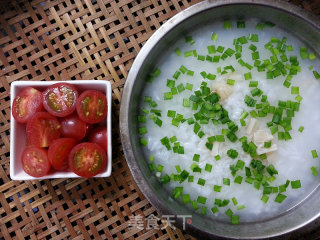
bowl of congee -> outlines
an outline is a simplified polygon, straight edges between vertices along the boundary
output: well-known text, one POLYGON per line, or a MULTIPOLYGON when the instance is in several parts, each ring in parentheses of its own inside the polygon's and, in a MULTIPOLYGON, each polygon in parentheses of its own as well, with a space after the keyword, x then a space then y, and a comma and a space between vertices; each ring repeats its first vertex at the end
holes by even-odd
POLYGON ((126 81, 122 97, 120 115, 120 126, 122 143, 128 165, 140 189, 153 206, 164 216, 172 216, 174 224, 199 239, 221 238, 238 239, 257 239, 301 236, 320 227, 316 224, 320 214, 320 173, 320 59, 320 19, 310 13, 289 3, 278 1, 203 1, 179 13, 162 25, 148 40, 134 61, 126 81))

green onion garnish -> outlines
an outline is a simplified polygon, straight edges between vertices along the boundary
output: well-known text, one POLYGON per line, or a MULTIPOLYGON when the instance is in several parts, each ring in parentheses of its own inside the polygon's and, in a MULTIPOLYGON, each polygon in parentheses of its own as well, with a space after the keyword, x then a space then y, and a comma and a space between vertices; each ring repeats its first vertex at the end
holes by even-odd
POLYGON ((140 127, 139 130, 139 134, 142 135, 147 133, 148 132, 146 127, 140 127))
POLYGON ((199 178, 197 184, 202 185, 200 186, 204 186, 206 182, 207 181, 201 178, 199 178))
POLYGON ((275 199, 274 201, 280 203, 282 203, 287 197, 287 196, 280 193, 279 193, 275 199))
POLYGON ((227 152, 227 154, 230 158, 234 159, 238 156, 238 152, 237 151, 233 149, 229 149, 227 152))
POLYGON ((314 69, 313 73, 315 78, 318 80, 320 79, 320 74, 316 71, 314 69))
MULTIPOLYGON (((237 207, 237 210, 240 210, 245 208, 245 205, 241 205, 237 207)), ((233 216, 234 216, 234 215, 233 214, 233 216)))
POLYGON ((208 51, 209 54, 213 54, 217 52, 216 51, 215 45, 211 45, 207 47, 208 51))
POLYGON ((198 162, 199 162, 200 156, 199 154, 194 154, 193 159, 193 161, 198 162))
POLYGON ((226 210, 225 214, 230 217, 234 214, 233 213, 231 209, 229 208, 230 209, 226 210))
POLYGON ((236 215, 232 215, 231 218, 231 223, 234 224, 239 224, 239 222, 240 216, 236 215))
POLYGON ((213 32, 211 36, 211 40, 216 41, 218 40, 218 35, 217 34, 213 32))
POLYGON ((292 86, 291 89, 291 94, 295 95, 299 95, 299 87, 295 86, 292 86))
POLYGON ((230 185, 230 179, 228 178, 223 178, 223 184, 226 185, 230 185))
POLYGON ((145 123, 146 121, 146 117, 143 115, 139 115, 138 118, 138 122, 141 123, 145 123))
POLYGON ((238 203, 235 197, 234 198, 233 196, 232 201, 235 207, 238 203))
POLYGON ((198 201, 192 201, 192 204, 193 208, 195 211, 199 209, 197 202, 198 201))
POLYGON ((294 180, 296 181, 291 181, 291 185, 292 189, 296 189, 301 188, 301 184, 300 180, 294 180))
POLYGON ((205 166, 205 171, 210 172, 212 171, 212 165, 207 163, 205 166))
POLYGON ((231 29, 232 27, 232 22, 230 21, 224 21, 224 28, 227 29, 231 29))
POLYGON ((312 165, 311 170, 313 175, 316 176, 317 176, 318 172, 317 167, 313 166, 312 165))
POLYGON ((219 212, 218 207, 215 206, 211 208, 212 213, 214 214, 218 212, 218 210, 219 212))
POLYGON ((243 183, 242 182, 243 177, 241 176, 237 176, 234 181, 235 183, 239 184, 243 183))
POLYGON ((237 21, 237 28, 245 28, 246 24, 245 25, 245 21, 237 21))
POLYGON ((318 156, 318 155, 316 150, 312 150, 311 152, 312 154, 312 156, 314 159, 319 157, 318 156))
POLYGON ((194 180, 194 176, 188 176, 188 182, 193 182, 194 180))
POLYGON ((164 100, 169 100, 173 98, 172 93, 170 92, 165 92, 164 95, 164 100))
POLYGON ((146 139, 142 138, 141 137, 140 142, 143 146, 145 146, 149 143, 148 142, 146 139))
POLYGON ((263 195, 261 199, 264 203, 267 203, 269 199, 269 196, 265 195, 263 195))
POLYGON ((182 52, 181 51, 179 48, 177 48, 173 51, 175 52, 177 56, 180 56, 182 52))
POLYGON ((188 194, 183 194, 182 197, 183 202, 186 204, 187 203, 191 203, 190 195, 188 194))
POLYGON ((268 142, 264 142, 264 147, 266 148, 270 148, 272 144, 272 142, 270 141, 268 142))
POLYGON ((229 79, 227 79, 227 84, 233 86, 235 82, 235 80, 229 79))
POLYGON ((190 43, 192 46, 195 42, 192 37, 193 36, 186 36, 185 38, 185 42, 188 43, 190 43))
POLYGON ((214 191, 217 192, 221 192, 221 190, 222 186, 214 185, 214 191))
POLYGON ((202 204, 206 204, 207 198, 202 196, 198 196, 197 201, 198 203, 202 204))

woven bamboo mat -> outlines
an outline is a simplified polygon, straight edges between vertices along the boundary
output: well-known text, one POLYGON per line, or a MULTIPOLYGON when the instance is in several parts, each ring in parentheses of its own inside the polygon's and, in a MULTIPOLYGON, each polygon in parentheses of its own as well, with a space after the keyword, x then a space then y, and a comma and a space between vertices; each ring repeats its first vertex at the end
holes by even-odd
MULTIPOLYGON (((13 1, 5 0, 0 2, 0 134, 0 239, 195 239, 178 229, 173 229, 161 220, 157 222, 159 229, 154 228, 148 229, 130 228, 130 217, 134 215, 145 217, 160 217, 159 214, 145 198, 136 185, 127 166, 120 141, 118 120, 122 89, 129 70, 136 55, 147 40, 164 22, 177 13, 202 0, 59 0, 55 1, 35 0, 28 0, 13 1), (103 79, 111 82, 113 91, 113 167, 112 177, 104 179, 63 179, 36 181, 11 181, 9 177, 10 93, 10 82, 23 79, 41 80, 45 81, 69 79, 103 79)), ((293 3, 320 15, 320 1, 302 1, 294 0, 293 3)), ((312 235, 320 237, 320 230, 312 235)))

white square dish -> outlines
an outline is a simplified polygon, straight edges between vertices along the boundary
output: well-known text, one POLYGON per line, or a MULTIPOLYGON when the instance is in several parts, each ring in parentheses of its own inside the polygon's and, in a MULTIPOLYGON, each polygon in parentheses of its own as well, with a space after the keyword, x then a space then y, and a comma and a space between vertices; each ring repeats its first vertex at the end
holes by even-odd
MULTIPOLYGON (((11 106, 16 95, 26 87, 33 87, 40 91, 44 90, 49 86, 56 83, 61 82, 66 82, 76 86, 79 92, 79 93, 85 90, 97 90, 105 93, 108 103, 108 111, 106 119, 107 133, 108 137, 107 156, 107 168, 101 173, 94 177, 108 177, 111 175, 112 163, 111 121, 111 110, 112 94, 111 85, 109 81, 99 80, 75 80, 73 81, 16 81, 12 82, 10 92, 11 102, 11 106)), ((81 177, 72 172, 59 172, 49 173, 48 175, 38 178, 33 177, 29 175, 23 170, 21 160, 21 156, 26 146, 26 141, 25 124, 18 123, 13 117, 11 111, 11 118, 10 127, 11 131, 10 136, 10 176, 12 180, 37 180, 42 179, 65 178, 78 178, 81 177)))

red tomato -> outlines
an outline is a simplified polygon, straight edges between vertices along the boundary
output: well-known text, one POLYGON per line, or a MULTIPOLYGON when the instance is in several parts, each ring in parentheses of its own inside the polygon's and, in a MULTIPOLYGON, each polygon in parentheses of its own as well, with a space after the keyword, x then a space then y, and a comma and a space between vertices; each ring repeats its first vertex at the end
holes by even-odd
POLYGON ((48 150, 48 157, 49 161, 54 169, 59 170, 64 170, 68 168, 68 156, 71 150, 76 144, 77 143, 75 139, 69 138, 61 138, 53 141, 48 150))
POLYGON ((61 126, 61 130, 62 136, 77 139, 75 140, 80 140, 84 138, 86 134, 86 127, 87 129, 86 123, 79 119, 79 118, 76 113, 66 117, 60 120, 61 126))
POLYGON ((101 121, 106 117, 108 105, 106 97, 102 92, 94 90, 85 90, 79 97, 76 107, 77 112, 80 119, 88 123, 97 123, 101 121))
POLYGON ((60 137, 61 131, 61 126, 56 117, 53 116, 46 112, 37 112, 30 118, 27 124, 26 129, 26 133, 28 146, 43 147, 48 147, 51 143, 54 140, 60 137))
POLYGON ((43 110, 42 97, 42 93, 36 89, 31 87, 27 87, 18 94, 13 101, 12 108, 12 114, 16 121, 20 122, 21 123, 26 123, 35 112, 41 111, 43 110))
POLYGON ((89 142, 97 143, 98 144, 106 151, 107 151, 108 138, 107 137, 107 128, 102 126, 95 129, 90 133, 89 138, 89 142))
POLYGON ((29 147, 24 150, 24 151, 22 155, 22 166, 25 172, 30 175, 34 177, 41 177, 45 175, 49 172, 50 168, 50 163, 48 160, 48 155, 47 150, 37 147, 29 147))
POLYGON ((57 83, 52 85, 46 89, 43 93, 43 104, 45 109, 50 113, 55 116, 62 117, 64 117, 74 112, 76 106, 76 102, 78 97, 78 92, 74 85, 62 82, 61 83, 57 83))
POLYGON ((103 148, 95 143, 91 143, 85 142, 77 145, 72 149, 69 155, 69 165, 74 173, 80 176, 87 178, 92 177, 98 174, 103 171, 106 167, 107 163, 107 157, 103 148))
POLYGON ((86 127, 86 137, 88 137, 91 132, 91 130, 92 130, 94 125, 92 124, 87 124, 86 127))

